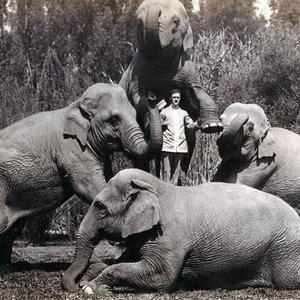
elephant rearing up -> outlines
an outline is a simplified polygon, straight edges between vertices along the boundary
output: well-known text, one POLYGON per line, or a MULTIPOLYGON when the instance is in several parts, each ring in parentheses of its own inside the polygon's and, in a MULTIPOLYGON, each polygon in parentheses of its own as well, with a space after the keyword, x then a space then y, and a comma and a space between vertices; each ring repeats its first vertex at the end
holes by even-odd
POLYGON ((150 102, 148 106, 151 117, 151 126, 149 142, 145 140, 144 135, 136 120, 136 112, 129 102, 123 89, 119 86, 99 83, 88 88, 77 101, 73 102, 70 106, 59 110, 39 113, 26 118, 0 131, 0 266, 10 265, 13 234, 21 226, 19 222, 31 216, 46 212, 56 208, 69 198, 75 194, 88 203, 92 203, 95 197, 106 185, 106 178, 112 175, 110 167, 109 155, 112 151, 125 149, 135 157, 149 158, 159 151, 162 145, 161 136, 160 117, 154 103, 150 102))
MULTIPOLYGON (((125 90, 129 99, 137 111, 139 121, 141 125, 145 127, 149 124, 147 116, 147 92, 150 91, 154 93, 158 100, 165 99, 168 104, 170 104, 170 91, 174 88, 180 88, 182 97, 181 105, 183 109, 187 111, 194 121, 200 117, 201 130, 205 132, 218 132, 222 130, 222 125, 218 117, 218 111, 216 105, 210 96, 205 93, 201 87, 196 73, 194 64, 190 58, 194 50, 193 37, 191 28, 186 10, 180 1, 176 0, 145 0, 140 5, 136 13, 137 19, 137 29, 138 51, 135 55, 130 65, 125 72, 120 80, 120 84, 125 90)), ((194 139, 193 133, 188 140, 190 148, 190 155, 193 151, 194 139)))

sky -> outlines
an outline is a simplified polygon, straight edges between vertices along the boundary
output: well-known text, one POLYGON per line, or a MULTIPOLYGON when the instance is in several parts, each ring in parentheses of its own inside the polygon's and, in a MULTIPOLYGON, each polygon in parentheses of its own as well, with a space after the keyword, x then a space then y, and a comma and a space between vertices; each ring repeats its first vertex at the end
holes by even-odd
POLYGON ((268 22, 272 14, 272 11, 269 5, 269 1, 267 0, 257 0, 255 6, 257 10, 256 11, 256 16, 263 15, 266 19, 268 22))
MULTIPOLYGON (((255 6, 256 10, 256 16, 263 15, 267 21, 269 21, 272 11, 269 5, 269 0, 256 0, 255 6)), ((194 9, 195 12, 199 11, 199 0, 192 0, 193 5, 194 9)), ((205 0, 208 1, 210 0, 205 0)))

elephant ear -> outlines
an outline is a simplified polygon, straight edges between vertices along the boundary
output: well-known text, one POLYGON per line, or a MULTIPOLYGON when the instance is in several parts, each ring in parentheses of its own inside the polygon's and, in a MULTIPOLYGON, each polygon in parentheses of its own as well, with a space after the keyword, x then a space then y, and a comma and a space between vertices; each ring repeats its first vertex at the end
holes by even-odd
POLYGON ((67 135, 74 136, 78 139, 82 146, 85 146, 87 142, 87 137, 90 129, 91 109, 92 111, 91 105, 91 101, 87 101, 87 99, 81 99, 74 102, 69 106, 65 115, 64 126, 63 133, 67 135))
POLYGON ((272 132, 269 127, 264 137, 262 137, 259 143, 258 148, 258 158, 260 159, 263 157, 274 157, 272 156, 276 155, 275 150, 275 141, 274 136, 272 132))
POLYGON ((183 41, 183 49, 184 51, 188 56, 189 57, 194 54, 195 50, 194 44, 193 41, 193 35, 192 30, 190 24, 188 24, 188 28, 183 41))
POLYGON ((158 199, 156 193, 156 189, 152 186, 142 181, 135 179, 131 181, 131 185, 133 189, 130 195, 131 199, 129 206, 126 211, 124 217, 122 227, 122 237, 125 238, 131 235, 152 229, 152 227, 158 224, 160 220, 160 209, 158 199))

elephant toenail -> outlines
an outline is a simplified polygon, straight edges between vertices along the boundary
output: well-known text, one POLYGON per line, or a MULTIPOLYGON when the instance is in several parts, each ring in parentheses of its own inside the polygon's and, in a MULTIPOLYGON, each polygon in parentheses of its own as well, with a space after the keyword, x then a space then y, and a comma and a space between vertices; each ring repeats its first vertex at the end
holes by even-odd
POLYGON ((89 286, 84 286, 83 289, 84 293, 89 295, 93 295, 94 294, 93 289, 89 286))

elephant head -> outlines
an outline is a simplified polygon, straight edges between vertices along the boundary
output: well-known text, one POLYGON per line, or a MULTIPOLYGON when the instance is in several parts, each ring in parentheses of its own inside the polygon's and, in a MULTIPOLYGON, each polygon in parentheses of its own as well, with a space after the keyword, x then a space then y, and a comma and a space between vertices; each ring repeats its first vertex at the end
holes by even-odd
POLYGON ((89 146, 95 154, 100 155, 101 151, 118 150, 125 148, 125 150, 135 157, 142 158, 150 158, 161 149, 162 143, 162 137, 159 113, 155 107, 149 106, 150 118, 150 134, 149 143, 145 140, 144 135, 136 120, 136 112, 128 100, 124 90, 120 86, 113 84, 97 83, 88 88, 77 101, 73 102, 67 109, 64 125, 64 133, 67 137, 71 136, 77 139, 82 147, 89 146))
POLYGON ((219 137, 217 142, 218 144, 219 153, 223 160, 233 159, 236 161, 250 161, 254 159, 260 159, 264 157, 272 157, 275 155, 274 148, 275 141, 271 130, 270 124, 262 108, 255 104, 249 104, 235 103, 226 108, 220 118, 224 126, 224 131, 219 137))
POLYGON ((168 57, 180 53, 183 46, 183 51, 189 55, 194 51, 193 36, 187 13, 182 3, 177 0, 146 0, 142 2, 137 10, 137 18, 138 22, 137 33, 138 47, 141 53, 150 58, 164 57, 168 57))
POLYGON ((149 184, 136 176, 132 176, 131 170, 123 170, 116 175, 108 182, 107 187, 98 194, 82 222, 78 231, 75 257, 72 264, 64 274, 62 281, 62 287, 68 290, 73 288, 76 279, 87 267, 95 246, 100 240, 105 238, 116 241, 121 241, 135 234, 144 232, 150 230, 161 220, 160 209, 155 186, 149 184))

